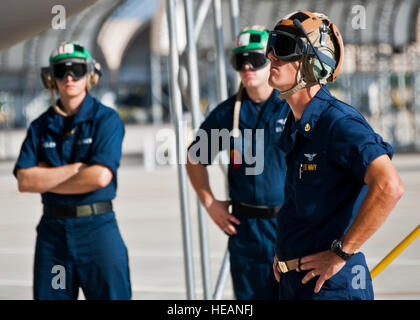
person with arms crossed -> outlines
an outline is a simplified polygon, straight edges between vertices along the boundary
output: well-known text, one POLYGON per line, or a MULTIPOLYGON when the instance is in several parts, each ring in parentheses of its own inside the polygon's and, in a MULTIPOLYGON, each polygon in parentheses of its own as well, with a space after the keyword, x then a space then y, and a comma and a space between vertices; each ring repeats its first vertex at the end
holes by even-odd
POLYGON ((277 287, 271 264, 274 246, 277 213, 283 202, 284 179, 286 171, 284 154, 276 145, 282 133, 285 121, 290 110, 285 101, 278 98, 278 92, 268 85, 269 63, 265 56, 265 51, 268 35, 266 28, 259 26, 244 28, 237 37, 233 51, 232 66, 239 72, 241 83, 238 93, 220 104, 211 112, 202 124, 195 140, 189 147, 187 169, 190 180, 200 200, 212 219, 229 237, 228 247, 230 255, 231 273, 236 299, 277 299, 277 287), (215 198, 210 187, 206 165, 211 164, 220 150, 228 150, 230 155, 228 174, 229 194, 232 201, 220 201, 215 198), (222 132, 222 138, 228 143, 219 145, 219 136, 213 134, 222 132), (250 161, 251 153, 255 155, 256 162, 250 161), (228 212, 231 203, 233 215, 228 212))
POLYGON ((65 42, 52 52, 49 60, 50 66, 42 69, 42 79, 44 84, 51 94, 52 106, 31 123, 24 141, 13 172, 17 178, 19 192, 41 193, 43 208, 43 215, 37 227, 37 234, 34 267, 33 289, 34 299, 63 300, 77 299, 80 287, 87 299, 131 299, 131 289, 127 250, 119 231, 112 205, 112 199, 115 198, 117 185, 117 171, 120 161, 124 127, 117 112, 103 105, 89 94, 89 90, 98 83, 100 76, 100 65, 93 60, 89 51, 77 42, 65 42), (53 278, 59 276, 58 270, 63 273, 59 284, 53 278), (59 92, 59 99, 55 102, 54 91, 59 92))
POLYGON ((280 299, 373 299, 374 295, 369 271, 363 253, 357 252, 363 244, 383 223, 403 194, 403 186, 399 176, 391 161, 393 150, 370 126, 357 110, 332 96, 325 86, 326 82, 333 82, 338 75, 343 55, 343 42, 337 27, 325 15, 306 11, 297 11, 280 20, 270 34, 266 53, 271 62, 269 84, 281 92, 280 97, 285 98, 292 110, 287 120, 283 135, 279 144, 287 155, 287 172, 284 204, 279 213, 276 246, 273 268, 279 284, 280 299), (355 285, 353 280, 358 271, 363 278, 359 280, 363 285, 355 285))

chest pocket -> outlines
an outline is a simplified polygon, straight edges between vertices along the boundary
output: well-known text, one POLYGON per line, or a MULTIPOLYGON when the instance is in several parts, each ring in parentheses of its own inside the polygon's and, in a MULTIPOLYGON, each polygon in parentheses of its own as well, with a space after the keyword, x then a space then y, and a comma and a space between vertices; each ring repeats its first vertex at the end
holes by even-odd
POLYGON ((93 142, 93 137, 89 136, 85 137, 84 135, 80 135, 80 136, 76 138, 74 142, 73 153, 73 161, 76 162, 87 162, 90 156, 91 147, 93 142))
POLYGON ((265 140, 267 145, 270 146, 276 146, 280 139, 284 130, 286 119, 274 119, 268 122, 265 127, 264 140, 265 140))
POLYGON ((70 162, 83 162, 87 163, 90 157, 93 140, 92 125, 90 121, 86 121, 88 122, 83 122, 76 125, 74 134, 68 137, 71 145, 71 151, 70 162))
POLYGON ((61 164, 59 152, 60 145, 58 140, 53 137, 54 136, 47 135, 43 136, 40 141, 41 153, 40 159, 37 159, 41 162, 47 162, 54 166, 60 166, 61 164))
POLYGON ((297 185, 315 185, 313 186, 321 185, 323 180, 325 177, 326 166, 327 164, 326 154, 325 150, 320 152, 302 152, 300 155, 296 164, 297 166, 297 178, 296 176, 297 185))

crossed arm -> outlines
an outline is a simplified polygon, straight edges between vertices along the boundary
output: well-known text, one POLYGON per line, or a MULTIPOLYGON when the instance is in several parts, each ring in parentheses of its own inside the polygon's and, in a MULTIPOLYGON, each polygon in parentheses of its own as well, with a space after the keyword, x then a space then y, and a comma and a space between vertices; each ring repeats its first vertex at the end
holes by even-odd
POLYGON ((87 193, 105 187, 111 182, 113 175, 111 170, 107 167, 102 165, 96 164, 89 166, 81 162, 56 167, 49 167, 44 163, 39 163, 37 166, 25 169, 17 169, 18 190, 21 192, 27 192, 40 193, 51 192, 59 194, 80 194, 87 193))

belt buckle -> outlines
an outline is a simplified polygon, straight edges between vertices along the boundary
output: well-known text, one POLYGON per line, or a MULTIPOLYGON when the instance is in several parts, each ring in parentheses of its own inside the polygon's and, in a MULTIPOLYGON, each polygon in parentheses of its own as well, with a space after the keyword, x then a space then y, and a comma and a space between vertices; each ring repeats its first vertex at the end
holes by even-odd
POLYGON ((285 262, 283 261, 278 261, 278 265, 282 273, 287 273, 289 270, 285 262))
POLYGON ((94 214, 94 212, 91 205, 81 205, 76 207, 76 217, 84 217, 89 216, 94 214))

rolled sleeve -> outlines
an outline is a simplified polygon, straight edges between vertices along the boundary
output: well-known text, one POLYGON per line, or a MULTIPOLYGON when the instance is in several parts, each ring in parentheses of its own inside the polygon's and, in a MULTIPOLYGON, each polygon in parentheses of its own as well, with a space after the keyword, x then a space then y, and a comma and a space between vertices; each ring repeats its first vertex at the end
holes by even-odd
POLYGON ((118 114, 114 111, 113 111, 97 123, 97 128, 93 138, 91 154, 88 165, 100 164, 108 167, 112 172, 115 178, 122 154, 122 143, 124 135, 124 127, 118 114))
POLYGON ((363 182, 367 170, 372 161, 382 155, 387 154, 392 159, 393 153, 393 149, 390 144, 383 141, 382 137, 375 133, 366 121, 362 119, 351 117, 347 117, 337 121, 333 128, 329 147, 330 153, 334 162, 351 171, 359 180, 363 182))

